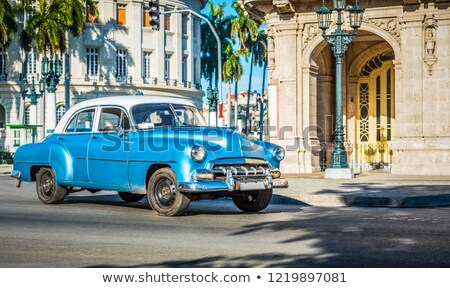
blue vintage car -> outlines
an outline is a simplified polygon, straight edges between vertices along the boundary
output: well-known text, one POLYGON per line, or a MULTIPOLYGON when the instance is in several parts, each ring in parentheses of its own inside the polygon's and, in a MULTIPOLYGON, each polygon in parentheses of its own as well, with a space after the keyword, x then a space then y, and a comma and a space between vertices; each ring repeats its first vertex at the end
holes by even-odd
POLYGON ((213 127, 207 127, 201 114, 190 101, 180 98, 141 96, 125 96, 101 98, 85 101, 74 106, 64 115, 53 133, 39 143, 23 145, 16 152, 14 158, 14 169, 10 175, 22 181, 35 181, 38 198, 44 203, 48 204, 61 202, 70 193, 84 189, 94 192, 101 190, 115 190, 125 202, 138 202, 146 195, 151 206, 159 215, 172 216, 184 214, 191 201, 224 197, 231 197, 238 208, 246 212, 257 212, 267 207, 272 197, 273 179, 280 177, 279 165, 285 154, 283 147, 266 142, 250 140, 233 129, 213 127))

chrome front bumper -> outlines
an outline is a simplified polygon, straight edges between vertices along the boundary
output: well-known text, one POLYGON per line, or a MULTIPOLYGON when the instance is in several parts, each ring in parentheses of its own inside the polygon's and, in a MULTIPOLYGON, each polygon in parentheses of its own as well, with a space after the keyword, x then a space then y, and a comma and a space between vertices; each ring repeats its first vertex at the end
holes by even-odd
POLYGON ((179 192, 195 192, 204 193, 211 192, 238 191, 261 190, 269 189, 273 188, 273 174, 279 176, 280 174, 278 169, 265 169, 263 173, 256 175, 249 174, 245 175, 237 175, 236 171, 232 169, 225 169, 225 175, 226 175, 224 179, 214 179, 214 171, 210 170, 197 170, 191 177, 193 181, 190 183, 179 183, 179 192))
POLYGON ((17 170, 12 170, 10 176, 13 178, 19 179, 20 181, 21 177, 21 171, 17 170))

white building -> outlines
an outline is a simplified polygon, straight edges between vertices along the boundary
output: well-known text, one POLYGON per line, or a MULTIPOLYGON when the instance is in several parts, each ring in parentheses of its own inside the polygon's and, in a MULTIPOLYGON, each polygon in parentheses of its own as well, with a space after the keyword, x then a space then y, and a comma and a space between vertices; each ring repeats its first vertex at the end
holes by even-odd
MULTIPOLYGON (((200 88, 200 19, 194 15, 177 13, 160 16, 161 30, 155 31, 149 27, 149 17, 143 4, 149 1, 135 0, 100 0, 98 3, 99 17, 95 18, 88 14, 85 34, 76 39, 70 39, 68 52, 63 62, 64 66, 70 67, 70 105, 88 99, 99 97, 119 95, 133 95, 138 91, 142 91, 144 95, 156 95, 185 97, 191 99, 200 106, 204 95, 200 88)), ((7 48, 0 48, 0 147, 14 151, 18 146, 31 141, 31 130, 13 129, 6 124, 31 124, 36 123, 43 126, 37 129, 39 139, 44 136, 46 118, 49 111, 56 111, 57 121, 65 113, 65 74, 61 77, 56 93, 56 105, 55 110, 45 106, 43 98, 39 98, 37 106, 37 120, 30 119, 30 99, 21 100, 20 86, 22 71, 23 59, 28 58, 26 70, 29 84, 34 76, 37 85, 40 78, 42 57, 35 50, 25 55, 19 47, 17 39, 7 48)), ((189 9, 199 13, 207 1, 201 0, 160 1, 160 11, 189 9)))

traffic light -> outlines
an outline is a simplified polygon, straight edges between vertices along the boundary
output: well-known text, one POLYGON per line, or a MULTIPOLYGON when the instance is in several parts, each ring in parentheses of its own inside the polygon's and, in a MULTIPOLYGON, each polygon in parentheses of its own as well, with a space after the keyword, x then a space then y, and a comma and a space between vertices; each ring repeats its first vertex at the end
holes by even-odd
POLYGON ((150 0, 149 3, 150 24, 151 28, 158 31, 160 30, 160 21, 159 0, 150 0))

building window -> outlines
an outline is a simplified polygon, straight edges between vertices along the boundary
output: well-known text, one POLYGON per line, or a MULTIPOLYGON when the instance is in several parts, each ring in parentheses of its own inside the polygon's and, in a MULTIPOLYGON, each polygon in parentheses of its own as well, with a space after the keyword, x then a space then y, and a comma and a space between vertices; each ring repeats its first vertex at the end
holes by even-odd
POLYGON ((6 81, 6 57, 7 53, 5 48, 3 47, 1 48, 0 49, 0 81, 6 81))
POLYGON ((193 72, 192 81, 195 83, 193 84, 197 84, 198 80, 197 82, 197 58, 194 58, 193 65, 193 72))
POLYGON ((36 77, 37 69, 37 63, 36 65, 37 59, 37 55, 36 50, 37 49, 33 48, 27 53, 27 75, 30 81, 33 76, 36 77))
POLYGON ((187 15, 184 15, 183 13, 182 18, 182 34, 185 35, 187 34, 187 24, 188 20, 187 15))
POLYGON ((189 59, 185 56, 183 57, 182 58, 182 82, 186 82, 187 80, 187 59, 189 59))
POLYGON ((194 38, 198 38, 198 33, 197 24, 198 22, 196 17, 191 18, 193 19, 193 34, 194 38))
POLYGON ((170 31, 171 29, 171 14, 165 14, 165 21, 164 23, 165 31, 170 31))
POLYGON ((4 128, 4 127, 6 120, 6 113, 5 109, 3 105, 0 105, 0 128, 4 128))
POLYGON ((170 61, 172 54, 167 54, 166 52, 165 56, 165 60, 164 64, 165 62, 164 69, 164 76, 165 80, 169 80, 170 78, 170 61))
POLYGON ((56 116, 56 122, 59 123, 59 122, 63 116, 65 114, 66 110, 64 105, 59 105, 58 107, 57 105, 56 116))
MULTIPOLYGON (((98 15, 96 16, 94 16, 92 12, 90 7, 87 7, 86 10, 86 22, 89 23, 98 23, 98 15)), ((93 4, 98 8, 98 3, 93 4)))
POLYGON ((117 4, 117 16, 116 21, 117 19, 117 24, 124 25, 126 25, 126 5, 124 4, 117 4))
POLYGON ((150 77, 151 52, 144 52, 143 55, 143 75, 144 80, 148 80, 150 77))
POLYGON ((21 145, 20 140, 21 136, 20 138, 20 132, 22 132, 18 129, 14 129, 13 136, 13 146, 16 147, 20 146, 21 145))
POLYGON ((122 82, 126 82, 127 78, 127 50, 122 49, 118 49, 116 53, 116 71, 117 81, 122 82))
POLYGON ((99 49, 97 48, 87 48, 86 53, 87 73, 87 80, 93 80, 98 81, 99 79, 99 60, 98 62, 99 56, 99 49))
POLYGON ((143 13, 143 27, 150 27, 150 19, 151 21, 150 15, 150 11, 148 10, 144 10, 143 13))
POLYGON ((24 115, 24 124, 27 124, 25 125, 31 124, 30 117, 30 106, 28 106, 25 108, 24 115))

